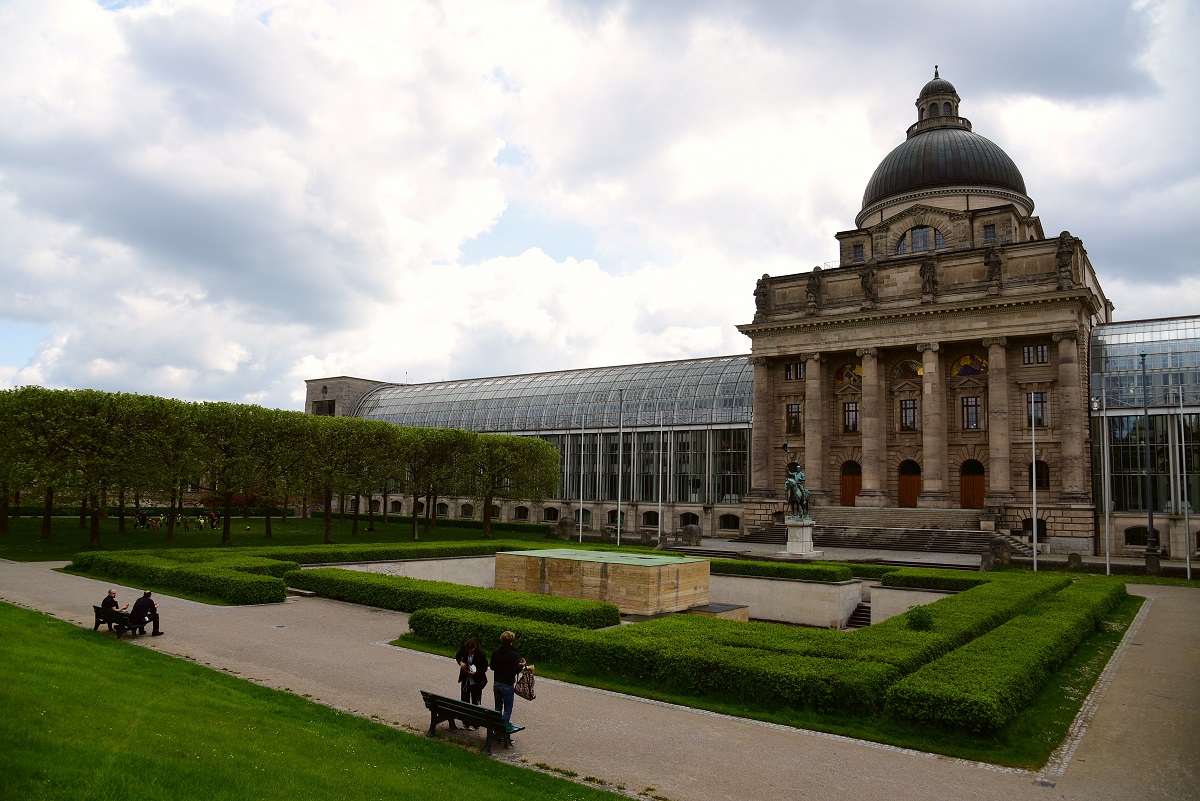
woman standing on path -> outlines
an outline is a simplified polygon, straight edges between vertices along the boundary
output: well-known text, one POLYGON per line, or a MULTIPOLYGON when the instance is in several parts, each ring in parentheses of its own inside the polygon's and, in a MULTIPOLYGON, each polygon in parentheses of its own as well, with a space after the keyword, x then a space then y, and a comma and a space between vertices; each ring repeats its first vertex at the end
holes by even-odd
MULTIPOLYGON (((462 701, 481 706, 482 691, 487 682, 486 674, 489 664, 485 655, 478 647, 477 639, 472 637, 468 639, 455 655, 455 659, 460 668, 459 681, 461 686, 460 697, 462 701)), ((477 727, 467 726, 464 721, 464 727, 470 730, 477 727)))
POLYGON ((496 711, 503 711, 503 719, 506 724, 510 721, 514 700, 514 687, 516 676, 526 665, 526 660, 519 655, 513 645, 515 634, 510 631, 504 631, 500 639, 500 647, 493 652, 490 662, 493 673, 493 689, 496 711))

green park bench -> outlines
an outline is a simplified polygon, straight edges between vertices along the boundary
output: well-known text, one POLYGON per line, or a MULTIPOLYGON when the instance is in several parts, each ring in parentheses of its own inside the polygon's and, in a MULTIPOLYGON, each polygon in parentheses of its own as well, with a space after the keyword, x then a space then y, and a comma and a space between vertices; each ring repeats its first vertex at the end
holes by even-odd
POLYGON ((426 708, 430 710, 431 722, 427 735, 434 738, 436 726, 443 721, 449 721, 449 729, 456 729, 455 720, 461 720, 465 726, 476 726, 486 728, 487 734, 483 748, 483 754, 490 754, 494 734, 507 747, 512 747, 511 734, 522 731, 524 727, 510 723, 506 724, 500 711, 439 695, 422 690, 421 692, 426 708))

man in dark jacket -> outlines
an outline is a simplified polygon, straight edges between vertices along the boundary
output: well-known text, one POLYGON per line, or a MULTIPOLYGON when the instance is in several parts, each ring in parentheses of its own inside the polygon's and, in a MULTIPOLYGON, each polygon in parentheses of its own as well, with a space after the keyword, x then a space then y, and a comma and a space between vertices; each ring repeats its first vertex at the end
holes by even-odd
POLYGON ((145 591, 142 597, 136 600, 130 613, 131 626, 139 629, 141 634, 145 634, 145 626, 147 622, 152 622, 152 636, 160 636, 164 633, 159 629, 159 616, 157 612, 157 604, 151 599, 151 591, 145 591))
POLYGON ((501 645, 492 654, 490 664, 493 674, 493 687, 495 710, 503 712, 503 721, 509 723, 514 703, 514 687, 516 676, 526 665, 526 661, 518 654, 513 645, 515 634, 510 631, 504 631, 500 639, 501 645))
MULTIPOLYGON (((123 609, 120 605, 116 597, 116 589, 110 589, 101 604, 102 608, 123 612, 128 612, 128 604, 123 609)), ((109 622, 107 626, 111 632, 113 625, 109 622)))

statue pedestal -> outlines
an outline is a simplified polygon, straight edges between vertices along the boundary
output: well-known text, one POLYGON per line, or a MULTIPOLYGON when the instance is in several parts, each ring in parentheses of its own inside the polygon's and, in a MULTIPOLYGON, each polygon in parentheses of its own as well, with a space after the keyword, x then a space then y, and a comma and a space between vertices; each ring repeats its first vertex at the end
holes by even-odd
POLYGON ((786 524, 788 537, 786 555, 789 556, 815 559, 820 557, 824 552, 814 550, 812 536, 814 525, 813 520, 807 515, 803 517, 792 516, 787 519, 786 524))

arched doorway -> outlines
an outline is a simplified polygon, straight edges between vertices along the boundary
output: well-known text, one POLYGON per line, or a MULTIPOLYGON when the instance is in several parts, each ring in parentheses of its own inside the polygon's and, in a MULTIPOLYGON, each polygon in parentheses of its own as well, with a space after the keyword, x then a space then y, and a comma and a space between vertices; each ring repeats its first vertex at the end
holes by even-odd
POLYGON ((961 507, 965 509, 980 509, 984 508, 985 483, 984 478, 984 466, 977 460, 972 459, 962 463, 960 470, 960 495, 961 507))
POLYGON ((899 507, 915 508, 922 488, 920 464, 913 460, 906 460, 899 465, 899 507))
POLYGON ((854 506, 856 497, 862 490, 862 474, 861 465, 854 461, 848 461, 842 464, 841 497, 841 506, 854 506))

